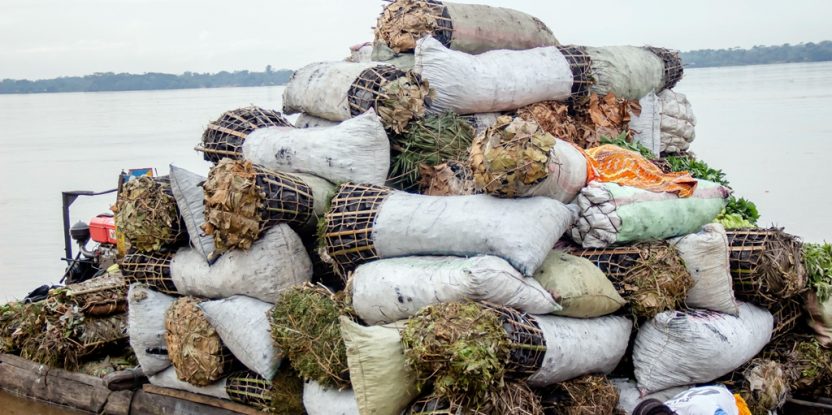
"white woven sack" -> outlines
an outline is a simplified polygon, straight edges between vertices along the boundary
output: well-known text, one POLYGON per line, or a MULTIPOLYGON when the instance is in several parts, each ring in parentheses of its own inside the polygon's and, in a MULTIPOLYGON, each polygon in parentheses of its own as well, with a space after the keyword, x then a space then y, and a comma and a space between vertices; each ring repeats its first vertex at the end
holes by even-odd
POLYGON ((143 373, 147 376, 151 376, 168 368, 172 364, 166 353, 167 346, 166 341, 165 315, 175 298, 152 290, 141 284, 131 284, 128 293, 128 327, 129 343, 136 356, 143 373))
POLYGON ((545 337, 547 351, 541 368, 527 380, 530 385, 540 387, 551 385, 589 374, 608 374, 613 371, 626 353, 632 329, 632 321, 624 317, 610 316, 591 319, 580 319, 552 316, 534 316, 545 337))
POLYGON ((341 122, 337 121, 332 121, 310 115, 311 114, 301 113, 297 118, 293 124, 297 128, 308 128, 325 127, 329 127, 337 125, 341 122))
POLYGON ((641 326, 635 342, 633 353, 636 380, 642 394, 658 391, 678 386, 710 382, 736 369, 756 356, 771 339, 773 328, 773 317, 768 311, 746 303, 740 303, 738 317, 706 310, 670 311, 662 313, 641 326))
POLYGON ((187 382, 178 379, 175 368, 171 367, 159 373, 149 377, 148 380, 152 385, 165 388, 185 391, 189 392, 213 397, 221 399, 231 400, 226 390, 227 378, 224 378, 210 385, 202 387, 193 385, 187 382))
POLYGON ((642 396, 638 389, 635 380, 615 378, 611 380, 619 394, 619 400, 617 406, 618 409, 628 415, 632 414, 634 410, 643 400, 654 399, 664 402, 689 389, 689 387, 677 387, 642 396))
POLYGON ((363 114, 331 127, 310 128, 302 129, 287 127, 272 127, 258 129, 248 135, 243 145, 243 154, 245 159, 270 169, 290 173, 305 173, 314 175, 335 183, 351 181, 356 183, 381 185, 385 183, 390 165, 390 147, 388 138, 380 119, 372 109, 363 114))
POLYGON ((555 47, 545 47, 519 51, 499 50, 473 55, 448 49, 431 36, 418 41, 415 53, 416 57, 414 71, 428 81, 435 94, 432 104, 432 110, 438 112, 450 111, 460 114, 486 113, 512 110, 541 101, 567 99, 571 93, 573 77, 569 64, 561 52, 555 47))
POLYGON ((283 358, 283 353, 274 344, 271 336, 269 315, 272 305, 268 303, 244 296, 234 296, 227 299, 203 302, 199 304, 199 308, 204 312, 210 324, 215 328, 223 343, 236 358, 249 369, 267 380, 272 380, 276 374, 283 358))
POLYGON ((503 259, 492 256, 478 256, 472 258, 450 257, 407 257, 377 260, 360 266, 354 271, 352 278, 352 306, 363 321, 371 325, 390 323, 409 318, 428 305, 468 300, 483 301, 506 306, 528 313, 537 314, 548 314, 562 309, 551 296, 535 279, 524 277, 503 259))
POLYGON ((313 381, 309 381, 304 384, 303 397, 303 401, 307 415, 359 415, 358 407, 353 391, 348 389, 343 391, 327 388, 313 381))
POLYGON ((670 243, 676 247, 694 281, 694 285, 687 292, 685 303, 690 307, 707 309, 737 316, 738 309, 733 290, 733 279, 730 272, 729 253, 729 244, 724 227, 716 222, 704 226, 702 231, 682 237, 671 239, 670 243))
POLYGON ((299 236, 287 224, 280 224, 266 231, 262 238, 254 243, 249 250, 233 250, 225 253, 212 266, 208 265, 200 254, 189 248, 183 248, 178 250, 171 263, 171 277, 179 294, 215 299, 238 295, 244 295, 271 303, 276 302, 281 292, 293 286, 302 284, 312 279, 312 264, 308 254, 299 236))
POLYGON ((294 72, 284 91, 283 98, 283 113, 292 114, 301 112, 332 121, 343 121, 352 118, 348 100, 348 92, 351 86, 364 70, 377 65, 371 62, 320 62, 310 64, 294 72))

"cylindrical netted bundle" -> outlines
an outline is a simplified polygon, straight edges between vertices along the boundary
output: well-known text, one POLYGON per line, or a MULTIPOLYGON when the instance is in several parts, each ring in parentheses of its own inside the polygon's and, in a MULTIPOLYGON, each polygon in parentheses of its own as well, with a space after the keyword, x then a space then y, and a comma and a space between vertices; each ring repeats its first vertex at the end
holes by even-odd
POLYGON ((345 346, 340 329, 339 315, 346 314, 346 305, 343 299, 343 292, 337 295, 320 286, 305 285, 292 288, 284 292, 276 303, 271 315, 271 325, 272 335, 275 345, 285 352, 293 367, 303 379, 312 380, 328 387, 343 388, 349 387, 349 371, 345 346))
POLYGON ((590 91, 594 81, 592 70, 592 62, 590 57, 584 47, 573 45, 565 45, 557 47, 569 64, 573 78, 571 94, 571 98, 574 102, 579 103, 583 101, 590 95, 590 91))
POLYGON ((205 193, 205 214, 206 222, 202 229, 214 238, 216 251, 223 252, 234 248, 249 249, 264 231, 280 223, 286 223, 296 228, 302 227, 310 223, 315 217, 314 212, 315 198, 311 187, 299 177, 270 170, 246 161, 224 159, 212 168, 204 185, 205 193))
POLYGON ((600 249, 573 249, 572 254, 587 259, 600 268, 613 283, 619 293, 629 302, 633 312, 637 316, 650 318, 664 311, 683 308, 687 291, 692 287, 694 282, 683 261, 674 247, 665 242, 656 242, 623 247, 600 249))
POLYGON ((342 62, 318 62, 306 66, 296 71, 286 88, 283 98, 283 109, 285 113, 290 114, 301 112, 332 121, 344 121, 365 113, 372 109, 377 113, 386 128, 400 133, 409 121, 423 117, 431 101, 429 84, 418 75, 409 71, 405 72, 392 65, 381 65, 371 62, 362 63, 342 62))
POLYGON ((665 49, 650 47, 646 48, 631 46, 609 46, 607 47, 583 47, 583 50, 590 56, 593 83, 591 90, 601 95, 605 95, 610 92, 622 98, 638 100, 652 92, 660 92, 675 85, 684 73, 678 52, 665 49))
POLYGON ((518 117, 505 116, 498 118, 497 123, 478 136, 472 144, 469 161, 473 172, 475 187, 479 190, 492 195, 502 197, 547 196, 565 203, 571 202, 587 182, 587 159, 579 150, 572 145, 556 138, 544 130, 534 121, 527 121, 518 117))
POLYGON ((206 386, 212 384, 226 375, 232 370, 236 363, 234 357, 224 345, 215 329, 211 326, 203 311, 198 307, 199 301, 191 297, 183 297, 174 302, 168 310, 165 317, 166 336, 168 355, 176 370, 179 379, 197 386, 206 386))
POLYGON ((231 400, 270 413, 281 415, 292 415, 304 413, 303 398, 303 382, 294 371, 288 368, 283 368, 271 382, 250 371, 242 371, 234 373, 227 377, 225 389, 231 400))
POLYGON ((430 115, 423 119, 410 123, 403 134, 391 136, 391 149, 393 154, 388 182, 394 187, 401 190, 415 190, 421 179, 421 171, 449 161, 456 161, 465 159, 474 136, 474 129, 467 119, 452 113, 445 113, 440 115, 430 115))
POLYGON ((799 298, 790 298, 792 299, 782 300, 778 303, 771 306, 770 311, 774 318, 774 329, 771 340, 775 340, 794 331, 804 320, 804 310, 803 305, 799 298))
POLYGON ((128 286, 124 278, 119 273, 107 274, 76 284, 72 284, 62 288, 50 290, 49 296, 57 301, 72 304, 78 307, 82 313, 88 316, 107 316, 126 312, 127 306, 127 292, 128 286))
POLYGON ((618 404, 619 398, 619 393, 615 386, 605 375, 588 375, 579 378, 554 385, 541 391, 543 396, 541 400, 545 415, 588 415, 613 414, 618 404))
POLYGON ((187 231, 181 220, 176 202, 172 193, 170 183, 167 177, 154 178, 145 176, 128 181, 120 190, 116 202, 112 207, 116 227, 124 236, 128 246, 142 252, 155 252, 173 248, 187 239, 187 231))
POLYGON ((790 396, 790 392, 787 375, 782 364, 773 360, 761 358, 757 358, 728 375, 721 382, 744 399, 753 415, 765 415, 776 411, 782 407, 790 396))
POLYGON ((425 308, 418 314, 409 319, 402 333, 402 341, 407 364, 415 369, 418 388, 432 381, 436 393, 445 396, 455 396, 468 395, 475 402, 486 397, 490 389, 502 382, 504 376, 512 378, 524 378, 536 372, 542 364, 546 349, 543 333, 533 320, 522 314, 504 307, 467 302, 432 305, 425 308))
POLYGON ((455 50, 475 54, 498 49, 528 49, 537 47, 558 45, 557 40, 548 27, 537 18, 515 10, 474 4, 462 4, 443 2, 436 0, 396 0, 387 5, 378 20, 376 31, 376 39, 384 43, 396 53, 413 51, 419 39, 430 34, 445 46, 455 50))
POLYGON ((793 297, 803 292, 806 288, 808 278, 803 259, 802 244, 798 238, 782 231, 782 229, 774 228, 770 229, 745 229, 728 231, 731 274, 734 279, 734 290, 738 299, 752 302, 767 307, 772 307, 782 301, 793 297))
POLYGON ((663 80, 662 90, 672 89, 683 78, 684 69, 679 51, 662 48, 647 46, 643 47, 658 56, 662 61, 664 65, 663 80))
POLYGON ((325 260, 330 260, 342 278, 346 276, 348 271, 353 269, 362 263, 380 258, 373 243, 372 232, 376 217, 383 201, 390 194, 391 189, 378 186, 369 186, 350 184, 346 184, 341 186, 338 192, 331 202, 330 211, 326 214, 320 242, 325 246, 326 256, 325 260))
POLYGON ((202 152, 205 160, 217 164, 223 157, 240 158, 242 154, 242 145, 248 135, 256 129, 270 127, 292 127, 291 123, 279 112, 253 106, 228 111, 224 113, 215 121, 210 123, 203 134, 201 146, 196 149, 202 152))
POLYGON ((538 395, 533 392, 525 382, 519 382, 515 381, 490 389, 482 400, 475 400, 466 395, 450 396, 444 396, 435 393, 416 400, 404 414, 408 415, 494 415, 501 414, 524 415, 545 415, 538 395))
POLYGON ((140 283, 145 284, 157 291, 167 294, 177 295, 177 289, 171 277, 171 264, 174 254, 172 253, 155 253, 151 254, 139 253, 131 253, 123 257, 119 262, 119 266, 120 270, 126 279, 128 283, 140 283))
POLYGON ((430 167, 424 165, 420 169, 420 193, 433 196, 448 196, 471 195, 477 193, 474 185, 473 174, 470 167, 466 161, 451 161, 430 167))

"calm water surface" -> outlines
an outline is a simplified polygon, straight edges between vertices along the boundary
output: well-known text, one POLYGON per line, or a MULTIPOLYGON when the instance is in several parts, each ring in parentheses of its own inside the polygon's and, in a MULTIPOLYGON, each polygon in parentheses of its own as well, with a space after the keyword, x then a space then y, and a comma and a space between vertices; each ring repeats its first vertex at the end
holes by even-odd
MULTIPOLYGON (((57 281, 64 268, 59 259, 63 253, 60 196, 61 190, 101 190, 113 188, 121 169, 153 166, 166 175, 170 162, 206 174, 209 166, 194 149, 206 124, 227 110, 251 104, 280 109, 283 87, 167 91, 22 95, 0 95, 0 198, 0 301, 22 296, 36 285, 57 281)), ((826 212, 832 201, 827 181, 832 173, 832 63, 691 69, 676 89, 688 95, 698 119, 697 138, 691 149, 715 167, 725 170, 738 194, 756 201, 763 215, 763 224, 775 223, 811 241, 832 240, 832 216, 826 212)), ((108 209, 114 196, 79 200, 72 208, 72 221, 85 220, 108 209)))

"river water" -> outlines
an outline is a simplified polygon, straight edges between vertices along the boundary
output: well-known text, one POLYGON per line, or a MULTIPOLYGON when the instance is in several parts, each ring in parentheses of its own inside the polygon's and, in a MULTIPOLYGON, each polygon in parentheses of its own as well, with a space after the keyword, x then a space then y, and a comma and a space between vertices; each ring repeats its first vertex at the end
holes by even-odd
MULTIPOLYGON (((159 91, 20 95, 0 95, 0 254, 0 301, 21 297, 34 286, 57 281, 63 270, 62 253, 61 190, 103 190, 115 187, 118 173, 127 168, 155 167, 164 175, 171 163, 205 174, 209 166, 194 149, 206 124, 227 110, 251 104, 280 109, 283 87, 159 91)), ((832 240, 832 216, 826 210, 832 202, 827 181, 832 173, 832 63, 816 63, 697 69, 688 70, 676 90, 688 94, 698 119, 697 138, 691 149, 714 167, 724 169, 738 194, 757 202, 765 224, 774 223, 810 241, 832 240)), ((72 209, 72 221, 85 220, 107 210, 114 199, 113 195, 78 200, 72 209)))
MULTIPOLYGON (((60 191, 65 190, 103 190, 113 188, 121 169, 155 167, 163 175, 171 163, 205 174, 209 166, 194 149, 206 124, 224 111, 249 104, 280 109, 283 87, 267 87, 166 91, 16 95, 0 95, 0 203, 0 302, 20 297, 37 285, 56 282, 63 270, 63 249, 60 191)), ((691 149, 711 165, 724 170, 738 194, 756 202, 763 216, 761 224, 777 224, 809 241, 832 240, 832 217, 826 210, 832 202, 827 181, 832 175, 832 122, 832 63, 690 69, 676 90, 688 95, 698 119, 697 138, 691 149)), ((75 413, 22 400, 0 392, 0 408, 11 414, 67 414, 75 413)), ((72 221, 85 220, 107 210, 115 197, 104 196, 78 200, 72 208, 72 221)))

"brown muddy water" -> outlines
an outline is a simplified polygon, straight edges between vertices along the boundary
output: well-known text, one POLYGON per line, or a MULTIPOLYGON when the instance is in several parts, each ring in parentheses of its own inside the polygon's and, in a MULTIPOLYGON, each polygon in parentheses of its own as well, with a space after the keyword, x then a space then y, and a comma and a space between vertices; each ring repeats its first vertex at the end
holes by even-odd
POLYGON ((65 408, 46 404, 33 400, 19 397, 0 391, 0 414, 7 415, 76 415, 86 413, 65 408))

